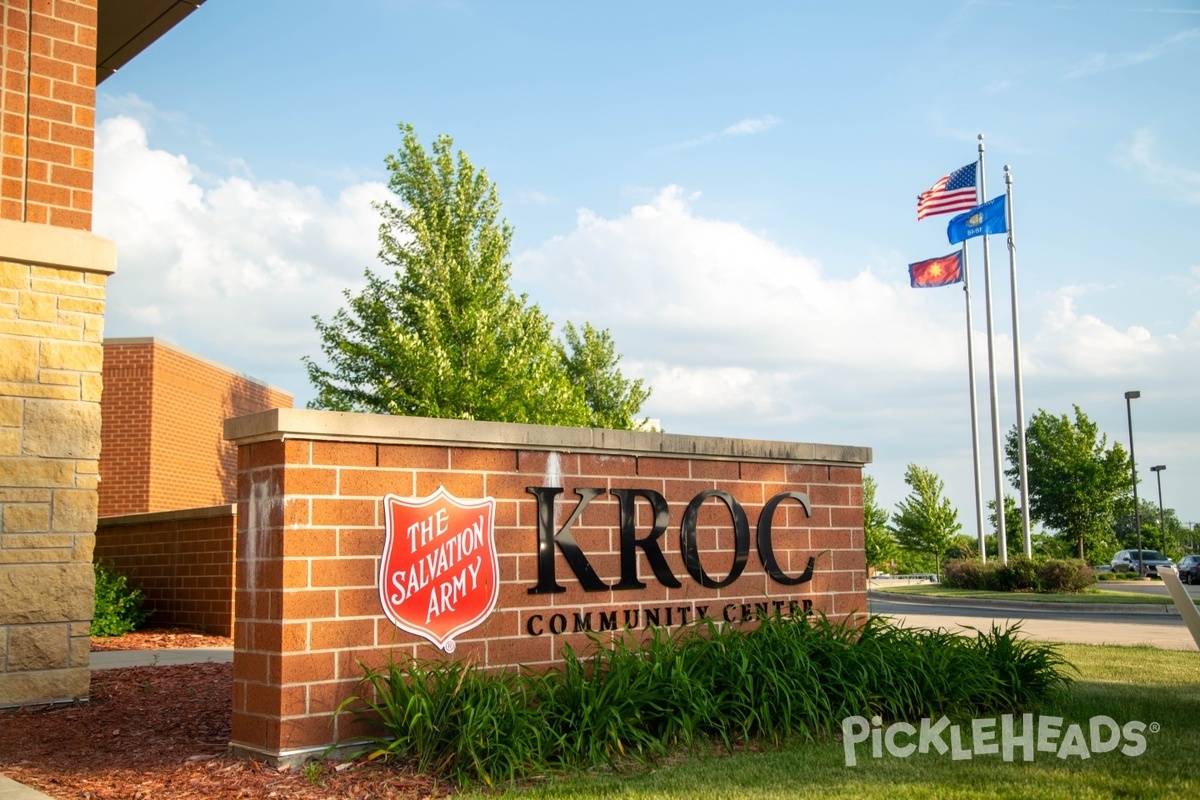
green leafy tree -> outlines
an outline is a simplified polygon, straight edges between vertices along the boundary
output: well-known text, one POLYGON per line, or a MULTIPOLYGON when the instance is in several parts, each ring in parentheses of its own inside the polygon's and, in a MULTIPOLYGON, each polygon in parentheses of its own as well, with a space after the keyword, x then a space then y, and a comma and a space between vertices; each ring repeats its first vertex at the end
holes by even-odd
POLYGON ((551 322, 525 295, 515 295, 509 286, 511 267, 507 261, 513 229, 501 218, 497 187, 460 151, 454 154, 450 137, 440 135, 426 152, 411 126, 401 124, 402 148, 385 160, 395 201, 376 205, 382 216, 379 259, 395 272, 389 279, 367 271, 365 288, 357 293, 345 292, 346 304, 327 322, 314 317, 326 365, 306 356, 304 362, 317 394, 309 407, 405 415, 580 426, 633 428, 638 410, 649 394, 640 381, 627 381, 621 374, 610 334, 585 325, 581 332, 569 325, 566 346, 555 339, 551 322))
POLYGON ((617 366, 621 358, 608 331, 595 329, 590 323, 585 323, 581 331, 568 321, 563 332, 564 343, 560 344, 560 354, 569 380, 574 385, 582 388, 585 402, 590 412, 589 427, 624 429, 632 427, 638 412, 650 393, 639 379, 631 381, 624 378, 617 366))
MULTIPOLYGON (((1006 537, 1011 545, 1015 530, 1018 543, 1021 532, 1022 526, 1021 510, 1012 496, 1004 495, 1003 502, 1006 537)), ((992 532, 992 536, 996 536, 997 528, 996 504, 994 499, 986 501, 986 506, 988 510, 988 520, 992 532)))
POLYGON ((863 475, 864 542, 867 566, 882 570, 889 569, 897 554, 897 545, 887 524, 891 515, 876 501, 877 485, 873 476, 863 475))
MULTIPOLYGON (((1149 550, 1157 550, 1171 557, 1181 557, 1187 548, 1189 531, 1180 521, 1174 508, 1163 509, 1161 526, 1158 502, 1139 498, 1139 514, 1143 532, 1142 541, 1143 548, 1149 550)), ((1132 510, 1132 498, 1130 494, 1118 506, 1114 527, 1118 546, 1122 548, 1136 548, 1138 543, 1132 510)))
POLYGON ((913 464, 909 464, 904 479, 911 491, 907 498, 898 504, 891 529, 901 549, 930 556, 939 575, 944 554, 948 551, 962 527, 958 520, 958 513, 948 499, 943 497, 944 483, 936 473, 913 464))
POLYGON ((947 561, 955 559, 976 559, 978 556, 978 543, 976 538, 966 534, 958 534, 952 538, 948 547, 944 555, 943 561, 947 561))
MULTIPOLYGON (((1025 429, 1031 517, 1057 532, 1063 540, 1070 543, 1079 558, 1100 558, 1112 548, 1113 524, 1121 502, 1129 491, 1130 466, 1128 457, 1118 442, 1108 446, 1106 436, 1099 434, 1098 427, 1076 404, 1073 422, 1066 414, 1057 416, 1039 409, 1025 429)), ((1019 442, 1015 425, 1006 438, 1006 452, 1009 463, 1006 473, 1014 487, 1020 491, 1020 475, 1017 467, 1019 442)))

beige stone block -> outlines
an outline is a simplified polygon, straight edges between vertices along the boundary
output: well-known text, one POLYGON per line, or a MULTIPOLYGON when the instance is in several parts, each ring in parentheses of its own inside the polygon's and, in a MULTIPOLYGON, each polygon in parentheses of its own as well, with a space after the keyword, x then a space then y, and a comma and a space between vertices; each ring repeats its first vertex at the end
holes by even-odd
POLYGON ((7 636, 5 635, 6 631, 0 631, 0 665, 7 664, 7 636))
POLYGON ((88 637, 90 634, 90 620, 86 622, 74 622, 70 623, 70 635, 73 637, 88 637))
POLYGON ((0 287, 15 289, 28 289, 30 278, 30 266, 11 262, 0 262, 0 287))
POLYGON ((0 550, 0 568, 4 565, 34 565, 70 563, 73 561, 72 550, 50 549, 43 548, 30 550, 6 549, 0 550))
POLYGON ((0 288, 0 305, 7 305, 16 306, 19 301, 20 294, 19 290, 15 289, 0 288))
POLYGON ((39 266, 33 266, 29 269, 31 278, 43 278, 52 280, 78 283, 83 282, 85 273, 78 270, 39 266))
POLYGON ((95 373, 83 373, 81 377, 80 387, 81 391, 80 398, 86 402, 94 402, 99 403, 102 399, 103 380, 101 374, 95 373))
POLYGON ((26 337, 5 337, 0 340, 0 381, 33 382, 37 380, 39 363, 38 354, 38 340, 26 337))
POLYGON ((85 627, 84 635, 75 635, 75 630, 78 624, 71 624, 72 634, 70 640, 69 667, 77 667, 88 668, 90 664, 90 637, 85 627))
POLYGON ((97 518, 97 493, 93 490, 69 490, 57 489, 54 493, 52 505, 52 530, 57 531, 65 531, 83 533, 95 532, 97 518))
POLYGON ((76 472, 77 476, 84 475, 98 475, 99 471, 98 467, 99 463, 97 459, 81 459, 76 462, 76 472))
POLYGON ((72 534, 62 533, 32 532, 34 533, 6 534, 0 536, 0 548, 22 548, 26 549, 47 548, 56 548, 68 550, 74 547, 76 537, 72 534))
POLYGON ((90 670, 84 666, 58 670, 0 673, 0 707, 8 707, 42 703, 65 702, 87 698, 90 686, 90 670))
POLYGON ((57 399, 78 401, 81 393, 80 388, 65 386, 34 384, 25 384, 0 381, 0 396, 7 395, 19 397, 31 397, 47 399, 57 399))
MULTIPOLYGON (((72 560, 76 562, 90 562, 94 561, 95 534, 81 533, 75 536, 75 545, 71 553, 72 560)), ((93 522, 93 529, 96 527, 93 522)))
POLYGON ((0 625, 77 622, 91 619, 94 605, 94 578, 92 564, 88 563, 8 565, 0 568, 0 596, 6 600, 0 606, 0 625))
POLYGON ((57 304, 57 298, 53 295, 30 292, 22 292, 18 301, 19 318, 47 322, 52 322, 56 320, 58 315, 57 304))
POLYGON ((8 397, 0 397, 0 427, 18 427, 22 424, 23 410, 23 400, 18 398, 8 397))
MULTIPOLYGON (((50 506, 46 503, 34 504, 5 504, 3 511, 3 533, 29 533, 50 531, 50 506)), ((5 537, 5 547, 15 547, 30 546, 7 542, 11 537, 5 537)))
POLYGON ((95 490, 98 488, 100 480, 99 475, 92 474, 86 475, 76 475, 75 488, 80 489, 88 489, 95 490))
POLYGON ((100 437, 101 411, 98 403, 69 402, 28 399, 25 404, 23 446, 25 454, 53 458, 75 458, 98 459, 101 443, 100 437))
POLYGON ((103 300, 105 296, 104 287, 88 285, 83 283, 73 283, 61 281, 52 281, 31 276, 30 287, 33 291, 66 296, 103 300))
POLYGON ((24 457, 20 458, 0 458, 0 486, 11 487, 71 487, 74 482, 74 464, 70 461, 62 461, 37 458, 24 457))
POLYGON ((41 343, 40 356, 40 366, 51 369, 67 369, 88 372, 101 372, 103 357, 102 347, 94 343, 78 342, 49 341, 41 343))
POLYGON ((91 319, 89 316, 73 312, 61 311, 56 312, 56 321, 62 325, 69 325, 75 327, 84 327, 85 319, 91 319))
POLYGON ((107 275, 100 273, 86 273, 85 278, 85 282, 89 284, 104 286, 106 283, 107 275))
POLYGON ((79 341, 82 333, 76 328, 43 322, 15 319, 0 319, 0 334, 8 334, 48 339, 72 341, 79 341))
POLYGON ((0 503, 49 503, 51 499, 51 493, 50 489, 34 488, 18 488, 4 487, 0 483, 0 503))
POLYGON ((69 666, 69 627, 63 623, 53 625, 28 625, 14 626, 9 629, 8 664, 9 671, 61 669, 69 666))
POLYGON ((51 385, 80 386, 80 381, 81 373, 72 371, 42 370, 39 374, 39 382, 51 385))
POLYGON ((94 342, 102 341, 104 328, 103 321, 103 317, 98 315, 89 315, 84 320, 84 332, 83 337, 85 341, 94 342))
POLYGON ((21 432, 19 428, 0 428, 0 456, 20 456, 20 448, 21 432))
POLYGON ((69 297, 61 297, 58 301, 58 306, 61 311, 68 311, 85 313, 89 314, 102 315, 105 311, 105 302, 102 300, 88 299, 69 297))
POLYGON ((14 302, 12 305, 0 304, 0 320, 14 320, 18 319, 18 309, 14 302))

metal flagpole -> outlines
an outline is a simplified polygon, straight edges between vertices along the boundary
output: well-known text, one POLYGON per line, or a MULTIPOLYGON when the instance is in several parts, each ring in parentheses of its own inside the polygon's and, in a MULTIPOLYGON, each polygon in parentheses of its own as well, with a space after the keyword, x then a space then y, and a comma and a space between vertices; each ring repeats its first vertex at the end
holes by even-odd
MULTIPOLYGON (((993 462, 995 481, 995 508, 998 554, 1001 564, 1007 564, 1007 546, 1005 528, 1000 440, 998 398, 994 348, 994 329, 988 237, 986 233, 983 237, 985 290, 986 321, 988 353, 993 462)), ((983 134, 978 134, 978 184, 980 205, 985 201, 986 193, 983 134)))
POLYGON ((1012 190, 1013 183, 1010 165, 1005 165, 1007 242, 1010 258, 1013 345, 1018 446, 1023 547, 1024 553, 1027 557, 1032 557, 1032 548, 1030 524, 1029 493, 1027 469, 1025 421, 1024 420, 1018 311, 1016 256, 1013 219, 1012 190))
POLYGON ((967 349, 970 389, 969 393, 973 454, 974 480, 978 542, 981 563, 987 562, 983 507, 978 422, 976 379, 973 352, 973 332, 970 285, 967 244, 965 240, 962 245, 963 287, 966 303, 967 349))

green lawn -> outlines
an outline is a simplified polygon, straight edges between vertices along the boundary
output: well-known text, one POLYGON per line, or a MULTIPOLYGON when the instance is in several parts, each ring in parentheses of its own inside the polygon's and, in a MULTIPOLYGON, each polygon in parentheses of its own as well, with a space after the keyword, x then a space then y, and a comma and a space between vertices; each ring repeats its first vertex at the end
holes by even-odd
POLYGON ((954 589, 934 584, 878 588, 874 590, 890 594, 951 598, 963 598, 993 600, 1013 600, 1044 603, 1123 604, 1170 605, 1173 601, 1167 596, 1146 594, 1135 592, 1101 590, 1093 590, 1078 594, 1047 594, 988 591, 984 590, 954 589))
POLYGON ((1064 734, 1070 723, 1080 724, 1086 737, 1090 718, 1105 714, 1121 725, 1137 721, 1161 726, 1157 733, 1145 733, 1146 752, 1133 758, 1116 751, 1060 759, 1054 753, 1038 752, 1033 762, 1004 762, 999 755, 978 755, 969 760, 953 760, 949 754, 871 757, 868 744, 858 745, 858 766, 847 767, 841 741, 794 742, 780 749, 738 752, 732 756, 710 750, 683 755, 666 764, 632 765, 621 772, 564 776, 506 791, 505 798, 718 798, 730 800, 780 798, 1021 798, 1196 797, 1200 792, 1200 653, 1138 648, 1062 645, 1062 653, 1078 668, 1077 681, 1069 692, 1041 712, 1062 717, 1064 734))

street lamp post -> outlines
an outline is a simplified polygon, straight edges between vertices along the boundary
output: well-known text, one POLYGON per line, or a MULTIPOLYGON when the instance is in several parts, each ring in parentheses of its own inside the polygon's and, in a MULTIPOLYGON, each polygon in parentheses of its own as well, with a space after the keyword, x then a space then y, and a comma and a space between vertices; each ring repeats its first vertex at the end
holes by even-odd
POLYGON ((1156 473, 1158 488, 1158 494, 1160 514, 1160 534, 1164 547, 1167 545, 1166 539, 1165 520, 1161 486, 1161 472, 1166 469, 1166 465, 1157 465, 1150 468, 1152 472, 1156 473))
POLYGON ((1142 534, 1140 526, 1140 516, 1138 503, 1137 488, 1136 463, 1134 453, 1134 445, 1131 410, 1131 400, 1140 398, 1140 391, 1126 391, 1124 395, 1126 401, 1130 448, 1131 474, 1133 493, 1134 520, 1137 537, 1138 559, 1138 571, 1140 577, 1145 577, 1145 573, 1142 552, 1142 534))

